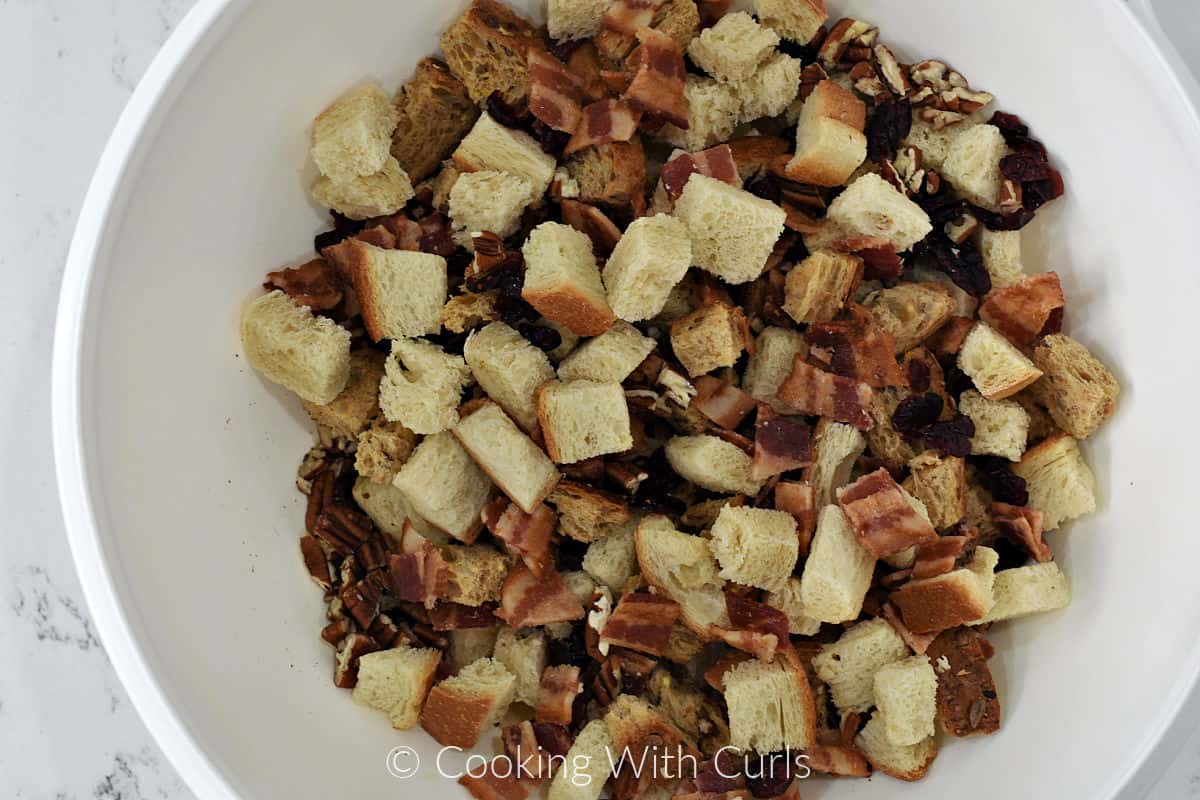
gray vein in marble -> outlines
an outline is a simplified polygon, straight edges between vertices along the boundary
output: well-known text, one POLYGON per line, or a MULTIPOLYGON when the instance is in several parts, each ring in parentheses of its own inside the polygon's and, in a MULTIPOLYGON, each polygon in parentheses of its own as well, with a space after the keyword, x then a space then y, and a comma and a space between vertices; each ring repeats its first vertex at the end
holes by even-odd
POLYGON ((38 640, 68 645, 84 651, 101 648, 101 643, 93 631, 90 620, 71 596, 57 591, 46 570, 38 565, 30 565, 15 578, 15 596, 10 605, 16 615, 29 621, 33 626, 38 640))

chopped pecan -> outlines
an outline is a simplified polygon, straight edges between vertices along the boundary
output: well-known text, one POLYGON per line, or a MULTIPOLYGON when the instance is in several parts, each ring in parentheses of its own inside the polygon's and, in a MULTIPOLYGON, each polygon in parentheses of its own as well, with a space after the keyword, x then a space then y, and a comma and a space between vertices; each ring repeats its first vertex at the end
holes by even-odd
POLYGON ((317 258, 298 267, 268 273, 264 287, 269 290, 274 289, 281 290, 297 303, 307 306, 315 311, 331 310, 341 302, 343 294, 341 281, 337 272, 324 258, 317 258))
POLYGON ((353 622, 348 618, 345 617, 331 622, 322 629, 321 634, 322 639, 336 648, 346 636, 353 632, 354 627, 353 622))
POLYGON ((371 581, 361 580, 355 583, 344 585, 341 590, 340 596, 348 613, 361 628, 366 629, 372 625, 380 610, 382 594, 371 581))
POLYGON ((350 633, 342 639, 335 652, 334 685, 345 689, 354 688, 357 682, 359 657, 380 649, 378 643, 368 635, 360 633, 350 633))
POLYGON ((621 231, 604 212, 594 206, 572 199, 565 199, 560 202, 564 223, 588 236, 598 253, 606 255, 611 253, 621 237, 621 231))
POLYGON ((374 530, 373 522, 365 515, 343 506, 329 504, 323 506, 314 526, 312 533, 332 551, 341 555, 351 555, 363 543, 369 539, 374 530))
POLYGON ((303 560, 311 578, 323 591, 328 592, 333 589, 333 579, 328 558, 324 549, 316 538, 309 535, 300 538, 300 546, 303 560))

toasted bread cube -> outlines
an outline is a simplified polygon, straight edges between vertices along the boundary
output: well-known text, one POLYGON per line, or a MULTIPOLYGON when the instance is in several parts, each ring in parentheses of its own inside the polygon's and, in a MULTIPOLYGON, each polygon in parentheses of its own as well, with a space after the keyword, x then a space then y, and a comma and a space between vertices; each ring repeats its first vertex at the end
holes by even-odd
POLYGON ((479 468, 469 454, 450 433, 444 432, 425 437, 395 479, 393 484, 403 492, 417 514, 448 535, 469 544, 476 538, 482 526, 481 514, 491 495, 492 485, 486 474, 479 468))
POLYGON ((480 387, 495 401, 527 432, 532 432, 537 426, 537 409, 536 392, 539 386, 554 378, 554 370, 545 353, 533 345, 515 330, 503 322, 494 322, 468 337, 463 350, 464 357, 480 387))
POLYGON ((329 404, 317 404, 302 400, 302 405, 317 424, 330 429, 337 435, 355 439, 379 413, 379 385, 384 373, 384 355, 375 350, 360 350, 350 353, 350 373, 346 388, 329 404))
POLYGON ((681 621, 689 628, 703 638, 712 638, 712 626, 728 627, 730 623, 724 594, 725 582, 719 575, 719 568, 705 539, 678 531, 667 517, 649 516, 640 522, 635 533, 635 545, 639 567, 645 580, 658 591, 680 604, 681 621))
POLYGON ((737 362, 745 346, 745 319, 740 309, 735 309, 721 303, 717 303, 697 310, 673 322, 670 328, 671 344, 676 357, 692 377, 706 374, 718 368, 732 366, 737 362))
POLYGON ((638 571, 633 528, 627 525, 621 530, 589 544, 583 560, 583 568, 586 573, 615 593, 620 592, 625 585, 638 571))
POLYGON ((688 74, 685 83, 685 95, 689 108, 689 127, 685 131, 671 124, 665 125, 659 135, 670 144, 690 152, 697 152, 727 141, 733 134, 741 120, 742 100, 734 86, 709 78, 688 74))
POLYGON ((560 529, 563 534, 577 541, 588 543, 600 540, 625 530, 634 519, 626 502, 622 499, 605 491, 581 484, 562 480, 548 500, 558 511, 560 529))
POLYGON ((353 691, 354 700, 386 713, 395 729, 406 730, 415 726, 441 660, 441 653, 434 649, 402 646, 363 655, 359 659, 357 683, 353 691))
POLYGON ((557 167, 555 158, 545 153, 535 139, 525 132, 504 127, 495 121, 488 113, 483 113, 466 137, 462 139, 453 155, 453 160, 458 169, 465 173, 488 170, 503 172, 525 179, 530 183, 532 197, 539 198, 545 193, 554 177, 557 167))
POLYGON ((697 174, 691 176, 675 206, 674 215, 687 225, 693 248, 693 261, 698 266, 734 285, 752 281, 760 275, 784 228, 786 213, 778 206, 741 189, 707 176, 697 174))
POLYGON ((439 346, 423 340, 397 339, 392 342, 392 353, 385 365, 385 375, 380 384, 380 406, 388 421, 399 422, 416 434, 432 434, 454 427, 458 420, 458 406, 462 391, 470 381, 470 373, 465 362, 461 357, 445 353, 439 346))
POLYGON ((346 240, 338 258, 350 272, 362 310, 364 324, 373 340, 398 339, 440 332, 440 313, 446 301, 448 280, 446 260, 439 256, 418 252, 384 249, 355 240, 346 240))
POLYGON ((351 373, 350 336, 348 331, 327 318, 315 316, 309 308, 298 304, 281 291, 277 290, 256 299, 246 307, 241 320, 241 339, 248 362, 266 378, 294 392, 305 401, 317 404, 331 404, 346 387, 351 373))
POLYGON ((715 25, 706 29, 690 43, 687 53, 695 63, 711 75, 722 81, 733 83, 749 79, 780 42, 779 36, 773 30, 763 27, 747 12, 736 12, 724 15, 715 25))
POLYGON ((976 235, 976 244, 980 252, 985 268, 990 276, 993 288, 1003 288, 1020 283, 1026 276, 1021 254, 1021 231, 991 231, 981 224, 976 235))
MULTIPOLYGON (((416 445, 416 434, 399 423, 388 422, 384 417, 373 420, 369 428, 357 435, 357 446, 355 454, 355 470, 361 476, 377 484, 390 484, 396 474, 411 454, 416 445)), ((375 389, 376 408, 378 406, 378 385, 375 389)))
POLYGON ((610 0, 548 0, 547 15, 547 26, 550 37, 556 41, 561 42, 592 38, 602 31, 604 14, 610 4, 610 0))
MULTIPOLYGON (((448 546, 440 550, 447 567, 447 584, 445 600, 467 606, 477 607, 490 602, 498 602, 501 598, 501 592, 510 564, 509 558, 492 547, 484 545, 448 546)), ((490 650, 482 655, 492 655, 490 650)))
POLYGON ((836 642, 824 645, 818 655, 813 658, 812 665, 817 675, 829 688, 834 705, 844 714, 851 712, 863 713, 874 705, 874 679, 877 672, 886 665, 906 658, 909 654, 908 646, 884 618, 876 618, 850 626, 836 642))
POLYGON ((768 593, 764 599, 766 604, 781 611, 787 616, 789 623, 789 633, 793 635, 814 636, 819 632, 822 622, 809 615, 802 596, 801 579, 797 577, 789 577, 780 590, 768 593))
POLYGON ((989 400, 998 400, 1012 396, 1041 378, 1043 373, 1032 361, 1004 337, 985 323, 979 321, 967 336, 958 355, 958 366, 969 376, 980 393, 989 400))
POLYGON ((767 662, 751 659, 734 666, 722 676, 725 700, 729 711, 730 745, 740 750, 767 753, 783 750, 802 750, 815 744, 816 713, 810 685, 802 667, 775 662, 767 662))
POLYGON ((400 116, 379 84, 370 83, 352 90, 321 113, 313 123, 311 155, 322 174, 337 183, 347 183, 357 178, 380 172, 389 158, 392 134, 400 116))
POLYGON ((461 174, 449 195, 449 213, 454 225, 456 242, 474 252, 472 235, 490 231, 505 240, 519 230, 523 212, 533 199, 533 188, 528 180, 511 174, 489 170, 461 174))
POLYGON ((946 127, 939 130, 931 123, 921 118, 920 113, 914 113, 911 131, 902 142, 901 147, 913 146, 921 150, 921 166, 940 172, 956 138, 978 123, 974 119, 970 118, 956 125, 946 127))
POLYGON ((537 391, 538 412, 548 452, 555 463, 564 464, 575 463, 595 456, 624 452, 633 446, 628 407, 620 384, 578 380, 568 382, 552 381, 545 384, 537 391))
POLYGON ((479 111, 462 82, 452 75, 447 65, 433 58, 426 58, 419 62, 412 78, 398 90, 393 103, 399 117, 391 142, 391 153, 412 180, 420 181, 433 174, 447 156, 468 132, 477 118, 479 111))
POLYGON ((483 405, 461 420, 453 429, 453 434, 498 487, 527 514, 532 514, 558 483, 561 476, 547 456, 494 402, 486 401, 483 405))
POLYGON ((1043 531, 1056 530, 1063 522, 1094 512, 1097 506, 1095 477, 1083 457, 1074 438, 1066 434, 1059 434, 1049 438, 1026 452, 1019 463, 1013 467, 1013 472, 1025 479, 1029 493, 1028 506, 1043 512, 1043 531))
POLYGON ((865 434, 867 443, 872 453, 878 457, 894 463, 906 463, 919 454, 913 445, 895 428, 892 417, 901 400, 908 396, 908 392, 889 387, 875 391, 871 407, 869 411, 873 424, 865 434))
POLYGON ((1016 400, 988 400, 976 391, 970 390, 960 396, 958 406, 959 412, 971 419, 975 427, 975 433, 971 441, 972 453, 978 455, 994 455, 1018 462, 1025 450, 1031 421, 1029 413, 1016 400))
POLYGON ((656 347, 656 340, 643 335, 636 327, 618 319, 608 331, 584 343, 559 364, 558 377, 562 380, 587 380, 604 383, 621 383, 645 360, 656 347))
POLYGON ((546 636, 540 630, 520 631, 506 626, 500 629, 495 645, 493 658, 505 666, 516 678, 515 700, 535 708, 539 700, 541 675, 546 666, 547 652, 546 636))
POLYGON ((311 187, 311 195, 325 207, 336 211, 353 220, 361 220, 394 214, 402 209, 415 193, 410 178, 393 157, 388 156, 382 168, 377 172, 340 182, 324 176, 319 177, 311 187))
POLYGON ((968 566, 930 578, 910 581, 891 594, 891 600, 901 613, 905 625, 915 634, 936 633, 975 621, 983 617, 993 606, 994 569, 998 561, 998 553, 990 548, 979 546, 968 566))
POLYGON ((829 17, 823 0, 755 0, 755 7, 758 18, 765 25, 776 31, 783 38, 801 44, 806 44, 813 40, 829 17))
POLYGON ((604 719, 594 719, 586 724, 571 746, 561 768, 553 775, 547 795, 548 800, 598 800, 611 775, 612 763, 609 758, 614 742, 604 719))
POLYGON ((796 99, 799 93, 802 61, 779 52, 768 58, 751 76, 737 85, 737 90, 742 102, 740 117, 744 122, 782 115, 796 99))
POLYGON ((761 332, 755 342, 754 350, 749 359, 743 379, 743 389, 758 401, 767 403, 778 413, 789 413, 791 409, 777 397, 778 389, 791 372, 796 355, 807 355, 807 343, 800 332, 778 327, 768 327, 761 332))
POLYGON ((814 458, 812 464, 804 470, 803 478, 814 487, 814 505, 819 509, 836 502, 835 490, 849 482, 855 464, 866 448, 867 443, 862 432, 849 425, 822 418, 814 432, 814 458))
POLYGON ((498 302, 498 290, 479 293, 468 293, 452 296, 443 307, 439 317, 441 324, 449 331, 455 333, 465 333, 488 323, 499 319, 498 302))
POLYGON ((638 218, 627 228, 609 258, 603 274, 608 300, 617 318, 633 322, 651 319, 662 311, 673 288, 682 281, 692 261, 692 244, 687 228, 682 222, 666 214, 638 218))
POLYGON ((954 297, 949 288, 937 282, 906 282, 873 293, 865 300, 864 304, 881 328, 894 338, 896 354, 902 354, 920 345, 932 336, 948 322, 957 309, 954 297))
POLYGON ((1064 334, 1054 334, 1043 338, 1034 348, 1033 361, 1044 373, 1043 378, 1031 386, 1033 397, 1044 405, 1056 424, 1063 430, 1077 439, 1086 439, 1110 418, 1115 410, 1120 388, 1115 376, 1079 342, 1064 334))
POLYGON ((579 336, 598 336, 612 325, 615 316, 609 306, 589 238, 581 232, 560 223, 546 222, 534 229, 523 248, 526 266, 522 297, 547 318, 562 323, 579 336))
POLYGON ((831 224, 844 236, 860 236, 884 238, 891 242, 899 253, 906 251, 932 231, 932 225, 926 212, 877 174, 867 173, 858 178, 830 204, 826 217, 827 225, 831 224))
POLYGON ((646 160, 644 148, 639 137, 627 142, 613 142, 589 147, 572 155, 564 165, 565 172, 578 186, 577 196, 582 202, 614 206, 621 208, 642 203, 646 180, 646 160))
POLYGON ((1071 593, 1069 582, 1057 563, 1050 561, 996 572, 993 590, 996 601, 991 609, 977 624, 992 623, 1065 608, 1070 603, 1071 593))
POLYGON ((956 525, 966 514, 966 488, 965 463, 962 458, 938 455, 935 451, 926 451, 909 462, 911 474, 902 486, 926 509, 927 516, 934 528, 941 530, 956 525))
POLYGON ((751 474, 751 457, 738 447, 715 436, 707 435, 677 436, 667 441, 665 452, 671 467, 682 477, 711 491, 755 495, 760 489, 763 482, 754 480, 751 474))
POLYGON ((515 698, 517 679, 504 665, 491 658, 483 658, 466 666, 456 675, 445 679, 432 688, 420 716, 422 726, 439 744, 464 748, 473 748, 484 732, 496 724, 515 698))
POLYGON ((465 83, 471 98, 476 104, 483 104, 493 92, 499 92, 507 104, 520 105, 528 97, 530 85, 527 58, 529 48, 544 48, 543 37, 532 24, 505 3, 498 0, 473 0, 470 6, 444 33, 441 39, 441 48, 453 73, 465 83))
POLYGON ((998 211, 1001 191, 1005 180, 999 168, 999 161, 1011 152, 1000 130, 993 125, 981 124, 964 129, 953 139, 940 172, 945 176, 960 194, 973 204, 992 211, 998 211))
POLYGON ((912 746, 901 746, 893 744, 887 735, 886 725, 880 713, 876 712, 865 727, 859 732, 854 741, 855 745, 875 769, 896 779, 912 782, 922 780, 938 753, 937 739, 930 737, 912 746))
POLYGON ((879 717, 883 720, 886 738, 894 746, 913 746, 935 735, 937 678, 927 656, 917 655, 882 666, 874 676, 874 695, 879 717))
POLYGON ((807 616, 820 622, 841 623, 856 619, 859 615, 873 576, 876 559, 861 545, 840 508, 835 505, 827 505, 822 508, 808 558, 801 576, 801 599, 807 616))
POLYGON ((863 275, 864 263, 857 256, 826 251, 820 251, 810 255, 788 273, 786 280, 784 310, 798 322, 811 324, 827 322, 834 319, 853 295, 863 275))
POLYGON ((360 475, 352 489, 352 496, 361 509, 368 515, 378 528, 398 543, 402 540, 406 527, 410 527, 425 538, 437 544, 443 544, 451 540, 447 535, 420 517, 404 493, 392 484, 392 478, 386 484, 373 482, 360 475))
POLYGON ((802 107, 798 122, 795 155, 786 168, 786 174, 792 180, 824 186, 839 186, 845 183, 864 161, 867 154, 867 141, 863 131, 865 120, 865 104, 851 92, 829 79, 819 83, 802 107))
POLYGON ((740 584, 770 591, 781 591, 794 570, 799 553, 799 543, 795 520, 788 512, 773 510, 725 505, 720 511, 712 527, 710 545, 721 566, 721 577, 740 584))

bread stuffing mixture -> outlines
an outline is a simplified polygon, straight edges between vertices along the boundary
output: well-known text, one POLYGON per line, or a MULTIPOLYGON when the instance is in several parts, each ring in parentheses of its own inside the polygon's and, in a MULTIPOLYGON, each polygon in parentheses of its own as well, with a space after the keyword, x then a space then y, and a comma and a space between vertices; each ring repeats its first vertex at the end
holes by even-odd
POLYGON ((1003 691, 989 671, 991 626, 1067 606, 1071 590, 1045 536, 1097 508, 1097 482, 1079 446, 1113 415, 1119 388, 1110 370, 1063 328, 1070 321, 1060 277, 1022 259, 1020 230, 1064 191, 1062 176, 1027 126, 945 62, 900 60, 868 20, 830 18, 822 0, 757 0, 754 14, 731 9, 729 0, 549 0, 544 28, 495 0, 474 0, 394 97, 374 83, 351 88, 312 124, 313 197, 333 215, 311 261, 272 273, 241 319, 245 354, 263 376, 295 393, 316 424, 319 440, 303 460, 297 486, 308 496, 302 562, 325 595, 334 682, 402 730, 420 726, 441 745, 500 752, 525 770, 484 769, 458 781, 479 800, 520 800, 544 784, 552 800, 798 797, 810 775, 921 780, 946 738, 995 733, 1003 723, 1003 691), (683 770, 649 770, 645 755, 677 758, 683 770))

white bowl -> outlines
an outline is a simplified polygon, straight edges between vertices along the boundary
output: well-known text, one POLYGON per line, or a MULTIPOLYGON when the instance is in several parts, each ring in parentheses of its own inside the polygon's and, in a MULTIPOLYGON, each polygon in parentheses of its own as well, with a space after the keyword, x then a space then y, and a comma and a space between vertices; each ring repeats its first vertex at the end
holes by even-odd
MULTIPOLYGON (((331 649, 317 638, 324 608, 297 555, 303 508, 292 477, 312 435, 298 404, 247 369, 236 336, 237 313, 267 270, 303 260, 326 218, 306 197, 307 124, 332 97, 368 76, 398 86, 466 2, 432 0, 201 0, 151 69, 111 141, 82 213, 65 280, 56 348, 54 423, 64 508, 79 572, 108 652, 142 715, 177 768, 201 797, 391 797, 406 790, 464 792, 436 774, 433 743, 421 730, 400 733, 331 686, 331 649), (425 761, 419 775, 404 784, 389 776, 384 756, 395 745, 413 746, 425 761)), ((1068 328, 1118 370, 1125 391, 1117 418, 1085 448, 1102 487, 1101 511, 1049 539, 1074 584, 1075 600, 1067 611, 997 627, 994 636, 1004 715, 1003 729, 990 739, 949 743, 915 796, 1109 798, 1120 790, 1159 739, 1197 677, 1200 603, 1195 584, 1200 545, 1191 511, 1200 441, 1194 408, 1198 379, 1194 343, 1200 292, 1195 243, 1200 214, 1200 124, 1141 27, 1117 0, 853 1, 833 5, 876 21, 902 57, 943 57, 1029 122, 1064 170, 1069 194, 1041 215, 1025 236, 1028 267, 1059 270, 1069 297, 1068 328)), ((805 797, 876 798, 890 796, 900 784, 883 778, 804 787, 805 797)))

